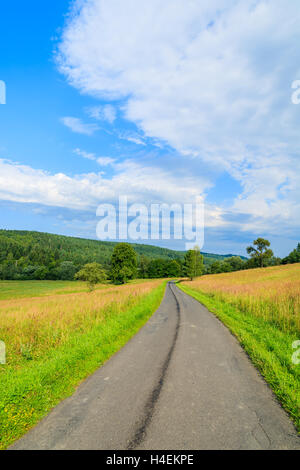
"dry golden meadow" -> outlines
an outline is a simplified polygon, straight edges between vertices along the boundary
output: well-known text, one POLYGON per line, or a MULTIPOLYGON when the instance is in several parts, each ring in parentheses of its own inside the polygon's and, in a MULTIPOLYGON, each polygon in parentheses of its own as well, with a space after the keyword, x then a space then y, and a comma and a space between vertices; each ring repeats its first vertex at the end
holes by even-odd
POLYGON ((90 293, 85 292, 6 300, 0 300, 0 339, 6 343, 7 353, 7 363, 11 365, 20 363, 23 358, 32 359, 37 358, 49 350, 66 342, 71 334, 78 333, 83 333, 103 322, 112 310, 115 313, 122 312, 135 305, 146 295, 161 284, 161 280, 137 283, 121 286, 110 286, 104 285, 90 293))
MULTIPOLYGON (((16 282, 15 289, 18 296, 27 296, 31 291, 33 296, 19 299, 0 300, 0 340, 5 341, 7 352, 7 363, 0 366, 0 449, 6 448, 15 440, 26 432, 63 399, 72 394, 79 383, 92 373, 128 342, 131 337, 141 328, 159 306, 165 290, 165 281, 160 280, 136 281, 124 286, 101 285, 92 293, 81 291, 87 287, 80 283, 30 282, 23 286, 16 282)), ((12 297, 14 284, 0 283, 0 291, 3 284, 3 296, 12 297)))
POLYGON ((182 284, 212 296, 216 299, 221 300, 237 307, 240 311, 250 313, 253 315, 275 323, 284 331, 291 332, 300 332, 300 264, 295 264, 291 265, 279 266, 260 269, 254 269, 236 272, 204 276, 192 282, 185 282, 182 284))

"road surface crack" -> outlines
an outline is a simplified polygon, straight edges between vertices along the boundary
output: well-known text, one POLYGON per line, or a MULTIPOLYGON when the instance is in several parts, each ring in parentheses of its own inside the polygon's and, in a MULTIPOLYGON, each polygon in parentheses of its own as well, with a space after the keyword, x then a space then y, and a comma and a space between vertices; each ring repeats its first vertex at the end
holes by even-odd
MULTIPOLYGON (((266 438, 268 442, 268 444, 267 448, 270 448, 272 444, 271 439, 268 434, 267 432, 264 428, 263 421, 256 410, 251 408, 249 405, 247 405, 248 409, 253 413, 255 414, 257 421, 257 426, 259 427, 266 438)), ((255 432, 257 428, 254 428, 251 432, 251 433, 253 437, 258 443, 262 448, 265 448, 265 444, 259 440, 260 439, 256 436, 255 432)))

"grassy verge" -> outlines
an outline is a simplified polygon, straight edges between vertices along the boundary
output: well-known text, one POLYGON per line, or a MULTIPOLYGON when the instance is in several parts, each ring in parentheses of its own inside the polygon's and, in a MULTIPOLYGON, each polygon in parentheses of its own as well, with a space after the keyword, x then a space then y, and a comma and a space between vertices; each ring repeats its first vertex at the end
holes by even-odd
POLYGON ((253 363, 259 370, 272 389, 282 405, 290 415, 300 433, 300 365, 296 365, 292 363, 292 356, 295 351, 292 348, 293 342, 300 339, 296 332, 291 332, 283 331, 273 322, 268 321, 260 317, 256 317, 252 314, 245 311, 241 311, 237 307, 217 298, 213 293, 205 293, 178 283, 178 287, 204 305, 222 321, 237 338, 251 359, 253 363))
POLYGON ((130 297, 126 304, 126 309, 120 311, 120 307, 115 303, 108 305, 101 313, 102 321, 91 324, 90 330, 70 332, 66 342, 27 362, 25 357, 22 363, 0 366, 0 449, 6 448, 14 441, 25 433, 63 399, 71 395, 80 382, 102 365, 115 353, 126 344, 131 337, 143 326, 160 304, 165 290, 166 282, 162 282, 149 293, 138 298, 130 297))

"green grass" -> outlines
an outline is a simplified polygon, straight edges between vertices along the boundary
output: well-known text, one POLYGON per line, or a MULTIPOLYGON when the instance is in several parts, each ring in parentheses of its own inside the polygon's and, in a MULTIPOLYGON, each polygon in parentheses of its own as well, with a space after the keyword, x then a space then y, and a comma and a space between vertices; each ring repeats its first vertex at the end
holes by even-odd
POLYGON ((8 365, 0 365, 0 449, 5 449, 34 425, 62 400, 73 393, 80 382, 102 365, 115 353, 126 344, 131 337, 143 326, 160 304, 165 290, 166 282, 163 282, 160 286, 144 296, 138 304, 120 313, 114 304, 109 306, 104 313, 104 321, 83 334, 77 332, 70 336, 68 342, 57 348, 50 351, 45 357, 41 356, 37 360, 27 361, 24 357, 24 362, 19 369, 8 365))
POLYGON ((204 305, 222 321, 237 338, 247 353, 254 364, 271 387, 281 404, 290 415, 299 433, 300 433, 300 365, 294 365, 292 362, 292 356, 295 351, 292 348, 293 342, 300 339, 296 333, 292 333, 284 332, 272 323, 244 311, 242 312, 235 307, 225 302, 215 298, 213 294, 206 294, 181 284, 177 284, 180 289, 200 302, 204 305))
POLYGON ((51 295, 56 295, 68 293, 83 292, 87 291, 86 283, 77 281, 0 281, 0 300, 8 300, 12 299, 33 297, 51 295))
MULTIPOLYGON (((42 297, 50 295, 59 295, 84 292, 88 292, 89 290, 85 282, 77 281, 51 281, 47 280, 43 281, 35 281, 0 281, 0 300, 7 300, 36 297, 42 297)), ((107 282, 104 284, 98 285, 94 288, 97 290, 113 286, 112 282, 107 282)), ((149 281, 149 279, 136 279, 128 282, 130 284, 138 284, 149 281)))

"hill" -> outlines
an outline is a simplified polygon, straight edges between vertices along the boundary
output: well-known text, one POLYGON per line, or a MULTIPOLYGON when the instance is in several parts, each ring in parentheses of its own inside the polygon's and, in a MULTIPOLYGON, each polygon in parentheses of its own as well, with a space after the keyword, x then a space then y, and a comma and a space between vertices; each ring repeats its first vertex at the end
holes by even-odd
MULTIPOLYGON (((30 269, 41 269, 41 276, 35 273, 34 278, 39 278, 43 279, 43 268, 46 267, 48 272, 58 268, 64 262, 72 262, 77 268, 82 266, 87 263, 95 261, 102 264, 108 268, 111 256, 116 242, 110 242, 87 239, 30 231, 0 230, 0 278, 5 279, 11 279, 20 278, 17 274, 21 271, 25 274, 25 278, 30 278, 30 269)), ((132 244, 139 257, 145 256, 151 260, 157 259, 172 260, 183 260, 185 251, 177 251, 150 245, 138 244, 132 244)), ((217 260, 223 260, 233 255, 219 255, 207 253, 203 253, 204 257, 204 264, 209 265, 217 260)))

